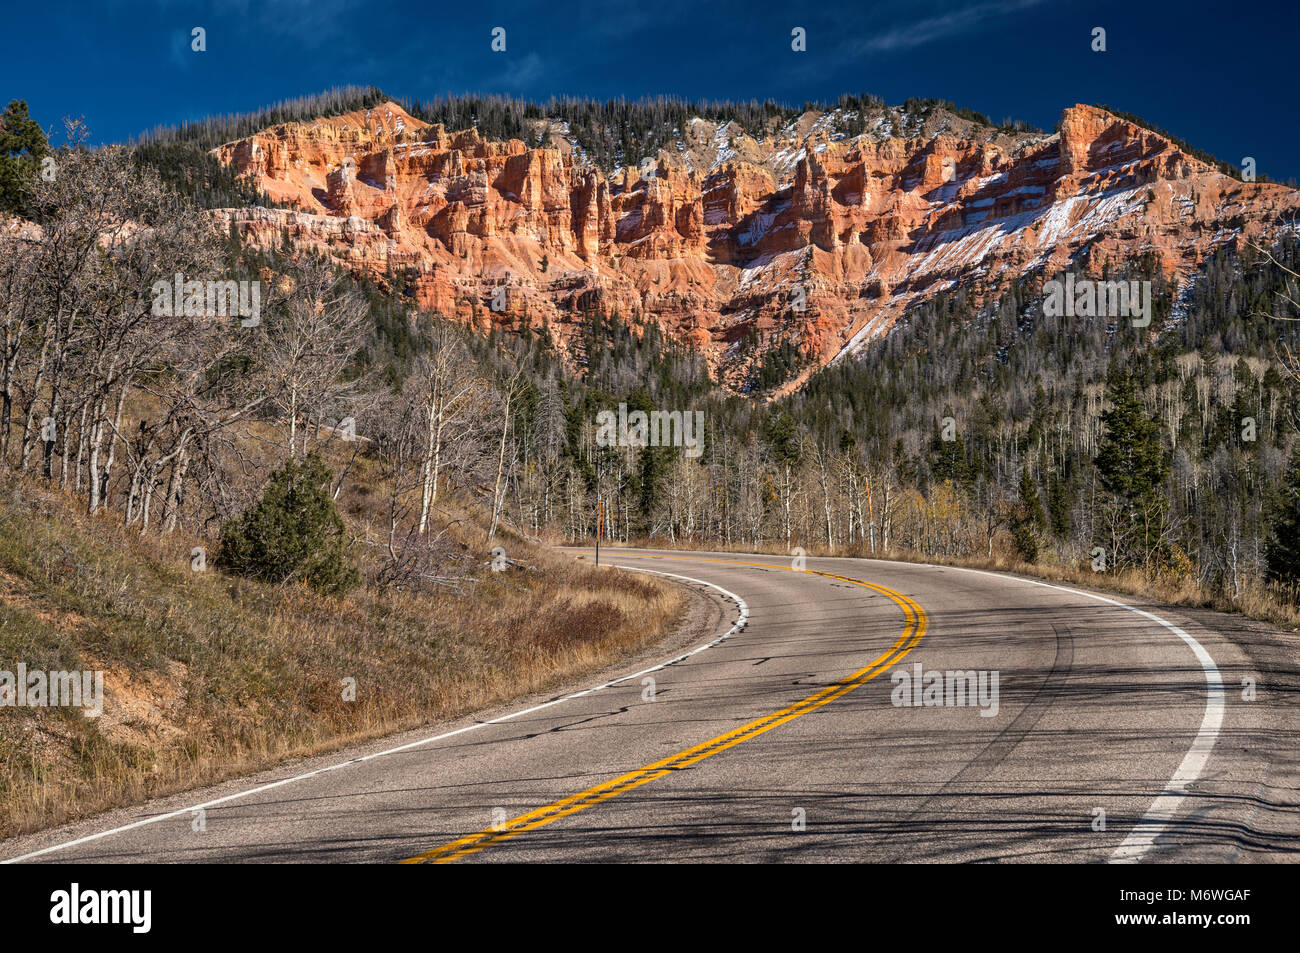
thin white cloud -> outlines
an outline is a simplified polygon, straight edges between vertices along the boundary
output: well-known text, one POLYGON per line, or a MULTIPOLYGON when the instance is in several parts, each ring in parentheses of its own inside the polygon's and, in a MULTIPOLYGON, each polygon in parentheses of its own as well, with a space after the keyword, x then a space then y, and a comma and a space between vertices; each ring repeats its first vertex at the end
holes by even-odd
POLYGON ((535 52, 531 52, 521 58, 511 61, 503 70, 488 82, 488 88, 524 89, 530 86, 544 75, 546 71, 544 60, 535 52))
POLYGON ((168 45, 168 59, 172 66, 183 71, 188 71, 193 63, 193 57, 203 55, 203 54, 192 49, 193 38, 189 29, 170 31, 168 45))
POLYGON ((953 35, 972 31, 985 21, 1011 14, 1039 5, 1042 0, 999 0, 995 2, 982 3, 934 16, 893 28, 884 33, 861 40, 853 44, 853 51, 859 53, 878 52, 891 52, 918 47, 953 35))
POLYGON ((225 15, 237 17, 245 21, 251 29, 266 35, 293 39, 302 48, 315 49, 327 46, 339 53, 350 51, 355 32, 353 17, 364 12, 364 0, 242 0, 218 0, 214 7, 225 15))

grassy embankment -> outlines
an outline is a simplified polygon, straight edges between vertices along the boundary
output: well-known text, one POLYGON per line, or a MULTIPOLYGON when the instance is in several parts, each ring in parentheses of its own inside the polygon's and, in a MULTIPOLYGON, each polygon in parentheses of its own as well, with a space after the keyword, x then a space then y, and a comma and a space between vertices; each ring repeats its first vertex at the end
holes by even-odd
MULTIPOLYGON (((144 538, 120 525, 120 513, 89 519, 82 505, 35 483, 0 474, 0 670, 14 671, 21 660, 32 670, 102 670, 105 674, 104 713, 95 720, 75 709, 0 707, 0 837, 258 770, 282 760, 453 717, 591 673, 662 638, 680 618, 685 600, 679 589, 654 577, 594 569, 522 539, 505 537, 515 568, 491 573, 477 555, 484 534, 471 505, 464 508, 471 581, 456 591, 409 593, 361 587, 342 599, 191 568, 191 547, 214 542, 183 535, 144 538), (344 701, 345 679, 355 679, 356 700, 344 701)), ((356 481, 341 500, 351 523, 364 506, 365 482, 356 481)))

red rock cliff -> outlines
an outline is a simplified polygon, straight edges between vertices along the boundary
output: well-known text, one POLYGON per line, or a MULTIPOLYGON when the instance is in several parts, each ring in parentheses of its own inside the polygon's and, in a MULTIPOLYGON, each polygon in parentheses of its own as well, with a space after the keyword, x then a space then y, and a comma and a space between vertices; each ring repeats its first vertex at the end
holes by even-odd
POLYGON ((959 284, 978 297, 992 282, 1042 268, 1057 270, 1085 250, 1084 268, 1153 251, 1174 276, 1186 276, 1217 246, 1268 230, 1300 207, 1298 193, 1280 185, 1242 183, 1189 156, 1155 133, 1087 105, 1064 110, 1059 135, 1010 137, 964 123, 903 139, 888 124, 850 140, 833 134, 825 116, 809 114, 765 142, 694 119, 676 155, 667 149, 654 161, 608 173, 587 165, 576 148, 528 148, 522 141, 488 142, 473 129, 447 132, 388 104, 327 119, 278 126, 214 150, 219 159, 248 176, 270 197, 295 209, 225 209, 213 214, 255 242, 317 247, 358 272, 412 271, 422 305, 466 321, 548 324, 564 345, 586 307, 654 320, 700 349, 724 379, 738 385, 757 354, 739 344, 756 331, 762 350, 792 340, 814 368, 885 333, 910 305, 959 284), (493 313, 490 300, 505 285, 507 310, 493 313))

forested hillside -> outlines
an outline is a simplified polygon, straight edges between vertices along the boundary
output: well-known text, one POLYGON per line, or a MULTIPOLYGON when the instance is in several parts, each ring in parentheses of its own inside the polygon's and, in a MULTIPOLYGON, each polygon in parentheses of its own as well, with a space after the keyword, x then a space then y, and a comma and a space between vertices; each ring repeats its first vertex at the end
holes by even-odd
POLYGON ((995 555, 1116 572, 1132 569, 1175 583, 1190 582, 1235 595, 1268 577, 1294 578, 1285 554, 1294 549, 1296 428, 1300 415, 1300 388, 1283 352, 1297 335, 1284 310, 1289 268, 1298 266, 1294 235, 1277 250, 1277 265, 1252 250, 1218 255, 1191 289, 1179 292, 1160 281, 1155 334, 1099 319, 1046 317, 1031 288, 1014 289, 995 307, 972 308, 957 295, 918 310, 860 360, 840 362, 818 373, 798 394, 768 404, 708 393, 687 354, 664 346, 652 327, 638 338, 614 320, 594 319, 589 363, 577 382, 567 382, 553 364, 521 409, 514 504, 519 522, 581 540, 593 532, 596 494, 612 506, 608 538, 684 541, 694 544, 812 546, 945 558, 995 555), (620 402, 642 410, 703 408, 707 419, 706 450, 696 461, 675 449, 596 447, 593 441, 595 414, 620 402))
MULTIPOLYGON (((1300 326, 1289 300, 1300 253, 1294 229, 1272 248, 1228 247, 1188 281, 1170 280, 1151 256, 1128 262, 1125 277, 1152 282, 1153 322, 1139 329, 1120 319, 1045 315, 1042 284, 1057 275, 1038 273, 977 304, 956 290, 915 308, 877 343, 818 372, 798 392, 773 400, 764 388, 785 380, 798 355, 778 349, 765 356, 749 397, 721 390, 698 354, 646 317, 585 309, 576 354, 561 356, 546 325, 509 321, 480 334, 420 308, 401 274, 360 282, 293 248, 261 249, 186 224, 199 207, 259 200, 243 184, 203 177, 207 146, 254 127, 369 102, 379 91, 351 91, 151 136, 133 152, 84 158, 80 182, 98 182, 129 219, 159 224, 152 253, 118 263, 134 270, 128 298, 139 307, 154 276, 198 268, 263 282, 267 320, 251 334, 155 318, 87 324, 74 299, 46 321, 32 270, 63 265, 20 256, 6 258, 3 450, 10 464, 79 495, 91 513, 109 506, 138 531, 210 535, 257 499, 266 477, 236 450, 233 433, 264 424, 278 427, 276 459, 301 457, 355 429, 348 456, 370 461, 384 476, 383 500, 351 544, 388 563, 374 572, 408 580, 446 557, 426 549, 438 537, 439 503, 450 494, 477 501, 485 516, 484 556, 502 529, 559 543, 592 540, 599 500, 608 508, 603 534, 611 541, 839 550, 923 558, 996 559, 1140 576, 1237 598, 1271 584, 1277 598, 1292 598, 1300 501, 1300 386, 1288 357, 1300 326), (598 439, 600 413, 704 413, 700 451, 598 439)), ((531 116, 563 117, 577 131, 592 114, 619 137, 584 141, 610 160, 646 149, 683 114, 709 108, 663 100, 611 118, 618 108, 457 99, 412 106, 413 113, 455 125, 470 121, 514 136, 531 116)), ((47 228, 75 229, 77 198, 63 181, 31 192, 30 216, 47 228)), ((128 293, 87 280, 76 286, 87 301, 128 293)), ((750 105, 749 122, 783 118, 778 106, 750 105)))

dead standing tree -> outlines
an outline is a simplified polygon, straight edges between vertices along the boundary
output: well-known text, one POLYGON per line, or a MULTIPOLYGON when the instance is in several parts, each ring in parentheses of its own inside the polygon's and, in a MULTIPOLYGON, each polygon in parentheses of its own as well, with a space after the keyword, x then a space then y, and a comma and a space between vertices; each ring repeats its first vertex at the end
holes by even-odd
POLYGON ((492 495, 491 518, 485 542, 489 545, 494 537, 498 526, 503 502, 505 486, 506 454, 509 436, 512 428, 512 413, 516 408, 516 404, 525 392, 527 384, 522 368, 514 368, 508 377, 502 382, 498 399, 500 406, 500 431, 496 456, 496 469, 492 495))
POLYGON ((486 383, 473 367, 463 344, 445 321, 439 321, 429 338, 430 349, 417 362, 409 387, 423 420, 424 434, 420 475, 421 497, 417 532, 423 536, 428 530, 430 511, 437 499, 439 479, 444 462, 443 450, 447 443, 462 436, 468 428, 469 411, 481 401, 486 383))
POLYGON ((310 257, 292 266, 286 274, 271 281, 266 312, 266 362, 271 390, 271 402, 285 426, 285 447, 290 457, 298 456, 301 430, 301 453, 307 452, 309 432, 308 421, 319 420, 359 387, 357 380, 349 380, 344 374, 365 339, 370 315, 365 300, 325 262, 310 257))
MULTIPOLYGON (((41 224, 4 269, 5 350, 3 380, 6 404, 23 403, 24 432, 19 466, 27 470, 38 436, 44 446, 44 474, 52 480, 55 449, 62 442, 60 485, 86 486, 88 510, 95 514, 106 501, 118 448, 126 399, 142 376, 161 374, 180 354, 195 348, 196 335, 183 311, 159 310, 155 285, 170 287, 175 274, 211 277, 218 247, 203 213, 164 187, 156 173, 133 162, 129 153, 118 146, 91 151, 80 147, 85 134, 78 123, 67 125, 71 147, 60 152, 51 173, 34 187, 31 204, 41 224), (11 283, 15 274, 26 276, 22 286, 11 283)), ((10 415, 5 413, 0 440, 8 450, 10 415)))

